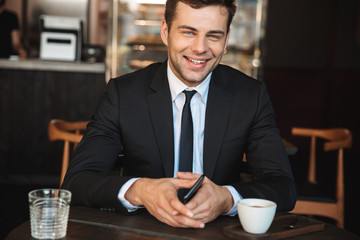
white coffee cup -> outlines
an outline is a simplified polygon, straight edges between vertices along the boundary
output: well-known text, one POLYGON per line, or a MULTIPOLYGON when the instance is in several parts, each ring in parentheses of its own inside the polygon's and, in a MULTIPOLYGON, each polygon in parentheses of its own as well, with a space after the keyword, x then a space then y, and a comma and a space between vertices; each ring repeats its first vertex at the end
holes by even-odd
POLYGON ((238 214, 241 224, 245 231, 250 233, 257 234, 262 234, 266 232, 270 227, 272 222, 275 215, 277 204, 269 200, 253 198, 247 198, 240 200, 237 204, 238 214))

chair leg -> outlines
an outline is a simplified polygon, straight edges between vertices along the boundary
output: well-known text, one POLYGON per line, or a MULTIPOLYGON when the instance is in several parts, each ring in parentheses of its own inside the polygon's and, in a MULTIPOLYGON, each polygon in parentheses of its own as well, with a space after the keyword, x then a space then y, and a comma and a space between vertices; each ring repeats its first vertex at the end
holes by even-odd
POLYGON ((59 186, 60 188, 62 184, 67 170, 68 169, 69 159, 69 154, 70 146, 69 141, 65 141, 64 144, 64 149, 63 153, 62 166, 60 180, 60 186, 59 186))

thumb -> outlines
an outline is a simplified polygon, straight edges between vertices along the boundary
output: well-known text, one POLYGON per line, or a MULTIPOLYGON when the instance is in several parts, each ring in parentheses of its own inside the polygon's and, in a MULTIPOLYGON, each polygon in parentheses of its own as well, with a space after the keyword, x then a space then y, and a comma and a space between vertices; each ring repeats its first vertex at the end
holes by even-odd
POLYGON ((200 174, 196 174, 191 172, 177 172, 176 174, 179 179, 190 179, 188 180, 192 179, 190 180, 194 179, 198 179, 201 175, 200 174))
POLYGON ((180 179, 181 178, 176 178, 175 180, 174 178, 176 188, 177 190, 185 188, 191 188, 195 183, 197 179, 197 178, 188 179, 184 178, 180 179))

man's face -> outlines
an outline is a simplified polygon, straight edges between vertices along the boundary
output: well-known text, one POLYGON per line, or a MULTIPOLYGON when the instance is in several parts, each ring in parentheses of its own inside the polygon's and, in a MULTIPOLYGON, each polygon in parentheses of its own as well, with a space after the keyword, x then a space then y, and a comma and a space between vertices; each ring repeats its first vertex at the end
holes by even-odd
POLYGON ((170 67, 176 76, 187 85, 193 87, 199 85, 206 77, 219 63, 227 44, 229 35, 227 32, 227 24, 228 14, 225 7, 215 6, 209 6, 198 9, 194 9, 180 1, 177 5, 176 15, 171 26, 170 32, 164 19, 161 28, 161 36, 163 41, 168 47, 168 54, 170 67))

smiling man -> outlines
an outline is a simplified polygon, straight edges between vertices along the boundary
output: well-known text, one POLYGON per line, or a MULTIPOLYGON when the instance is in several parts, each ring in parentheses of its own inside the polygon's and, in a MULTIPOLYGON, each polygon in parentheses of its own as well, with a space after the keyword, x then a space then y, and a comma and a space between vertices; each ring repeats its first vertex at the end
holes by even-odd
POLYGON ((110 80, 105 93, 87 128, 85 135, 75 151, 63 185, 73 193, 72 203, 101 208, 113 208, 121 213, 131 215, 144 208, 160 221, 175 227, 203 228, 206 223, 223 214, 232 216, 236 214, 236 202, 243 198, 253 197, 268 199, 276 202, 279 210, 291 210, 296 202, 296 190, 286 152, 274 119, 274 113, 264 83, 255 80, 232 68, 219 64, 228 42, 230 25, 236 9, 234 0, 168 0, 166 4, 165 17, 161 26, 161 38, 168 47, 168 58, 166 62, 153 64, 139 71, 110 80), (191 187, 202 173, 206 176, 200 188, 193 198, 185 204, 178 199, 179 190, 191 187), (122 176, 109 176, 110 172, 121 150, 125 156, 121 159, 124 170, 122 176), (252 182, 241 182, 240 173, 245 170, 242 160, 245 152, 247 169, 254 177, 252 182), (190 116, 191 134, 185 134, 183 128, 185 115, 190 116), (183 145, 187 145, 190 152, 184 150, 183 145))
POLYGON ((227 22, 229 15, 225 6, 214 5, 201 8, 193 8, 180 1, 176 7, 176 16, 174 20, 171 24, 167 24, 167 20, 163 20, 161 30, 161 36, 164 43, 168 46, 169 64, 171 69, 177 78, 190 87, 195 87, 204 81, 208 75, 220 62, 229 38, 227 22))

